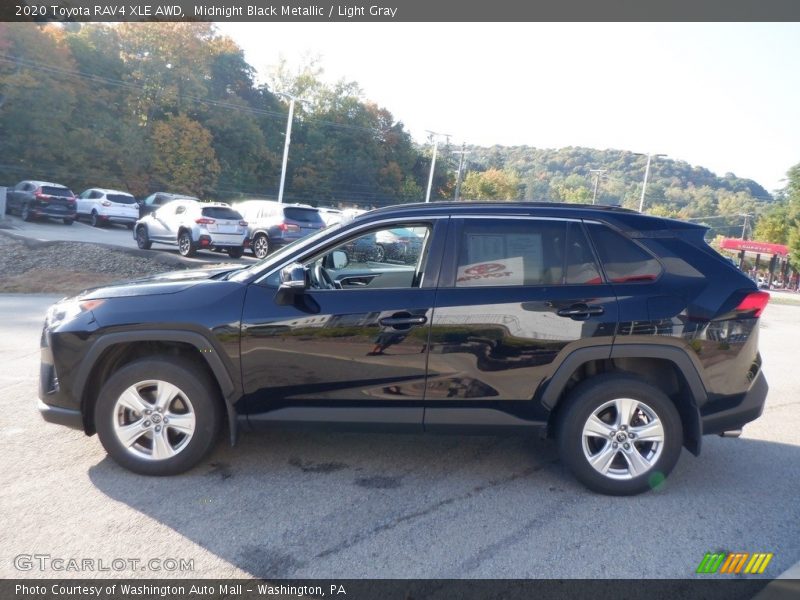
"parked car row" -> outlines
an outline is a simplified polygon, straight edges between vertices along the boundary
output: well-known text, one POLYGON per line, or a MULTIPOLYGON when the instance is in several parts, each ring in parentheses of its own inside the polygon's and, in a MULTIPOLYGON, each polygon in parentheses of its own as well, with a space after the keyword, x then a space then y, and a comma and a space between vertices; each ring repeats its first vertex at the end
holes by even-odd
MULTIPOLYGON (((119 223, 131 230, 140 248, 147 249, 154 243, 176 245, 183 256, 192 256, 200 249, 227 251, 231 257, 240 257, 248 247, 256 258, 262 259, 274 251, 328 226, 350 219, 366 211, 355 209, 318 208, 303 204, 289 204, 266 200, 248 200, 237 203, 234 207, 224 203, 207 203, 194 196, 165 192, 156 192, 141 200, 124 191, 97 187, 87 189, 77 196, 66 186, 55 183, 25 179, 7 191, 6 214, 18 213, 25 221, 41 218, 59 219, 69 226, 76 220, 84 220, 97 228, 119 223)), ((375 239, 367 246, 351 249, 352 260, 381 262, 386 261, 415 262, 422 242, 417 236, 398 230, 397 235, 387 233, 384 239, 375 239)))

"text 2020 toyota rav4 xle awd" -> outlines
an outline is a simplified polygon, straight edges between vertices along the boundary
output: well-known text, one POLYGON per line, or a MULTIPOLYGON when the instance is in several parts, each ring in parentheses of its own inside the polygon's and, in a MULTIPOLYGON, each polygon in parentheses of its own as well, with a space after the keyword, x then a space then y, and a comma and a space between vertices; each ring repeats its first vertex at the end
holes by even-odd
POLYGON ((234 442, 238 430, 293 425, 373 426, 382 429, 489 432, 539 430, 555 439, 563 461, 588 488, 610 494, 635 494, 657 485, 674 467, 683 446, 698 455, 703 435, 734 431, 761 415, 767 391, 758 350, 758 319, 769 297, 704 242, 704 227, 618 209, 551 204, 440 203, 380 209, 312 234, 248 268, 175 273, 92 290, 54 305, 48 312, 41 342, 40 410, 45 419, 95 433, 114 460, 134 472, 158 475, 179 473, 197 464, 212 447, 224 422, 234 442), (415 257, 395 261, 348 254, 348 250, 399 227, 420 238, 415 257))

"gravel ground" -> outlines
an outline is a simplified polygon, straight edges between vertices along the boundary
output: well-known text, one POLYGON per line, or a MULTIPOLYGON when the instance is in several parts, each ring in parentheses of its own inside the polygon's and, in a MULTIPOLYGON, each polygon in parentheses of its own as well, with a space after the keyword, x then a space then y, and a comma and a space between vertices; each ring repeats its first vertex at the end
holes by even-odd
POLYGON ((14 237, 0 232, 0 292, 49 293, 61 293, 74 294, 84 289, 117 281, 186 268, 186 264, 172 256, 148 251, 126 250, 91 243, 69 242, 42 242, 14 237))

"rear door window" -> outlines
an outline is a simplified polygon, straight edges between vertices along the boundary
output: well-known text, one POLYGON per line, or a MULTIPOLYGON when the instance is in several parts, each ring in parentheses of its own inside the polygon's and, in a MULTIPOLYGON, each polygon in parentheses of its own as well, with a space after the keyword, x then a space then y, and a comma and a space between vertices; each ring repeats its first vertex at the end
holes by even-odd
POLYGON ((73 193, 69 189, 65 188, 49 186, 42 186, 41 191, 44 195, 63 197, 72 197, 73 193))
POLYGON ((609 282, 614 283, 647 282, 657 280, 662 270, 659 262, 651 255, 632 240, 604 225, 590 224, 589 230, 609 282))
POLYGON ((503 286, 528 286, 562 284, 564 280, 564 254, 567 229, 565 222, 546 220, 498 220, 468 219, 464 221, 458 253, 458 261, 455 286, 460 287, 503 286))

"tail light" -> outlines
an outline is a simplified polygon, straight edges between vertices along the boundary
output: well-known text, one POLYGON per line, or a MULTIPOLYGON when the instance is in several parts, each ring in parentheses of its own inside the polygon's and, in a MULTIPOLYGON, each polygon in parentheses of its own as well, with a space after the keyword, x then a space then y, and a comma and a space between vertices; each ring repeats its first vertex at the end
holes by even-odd
POLYGON ((101 203, 102 206, 107 207, 111 206, 112 203, 111 202, 107 200, 103 200, 101 203))
POLYGON ((195 224, 207 225, 215 223, 215 219, 208 218, 204 217, 195 220, 195 224))
POLYGON ((242 227, 246 227, 248 226, 248 222, 243 220, 240 220, 238 224, 242 227))
POLYGON ((34 196, 37 200, 44 201, 48 201, 49 197, 42 192, 40 187, 34 192, 34 196))
POLYGON ((770 298, 770 294, 763 291, 755 291, 748 294, 735 309, 738 312, 746 313, 753 312, 753 317, 757 318, 760 317, 770 298))

